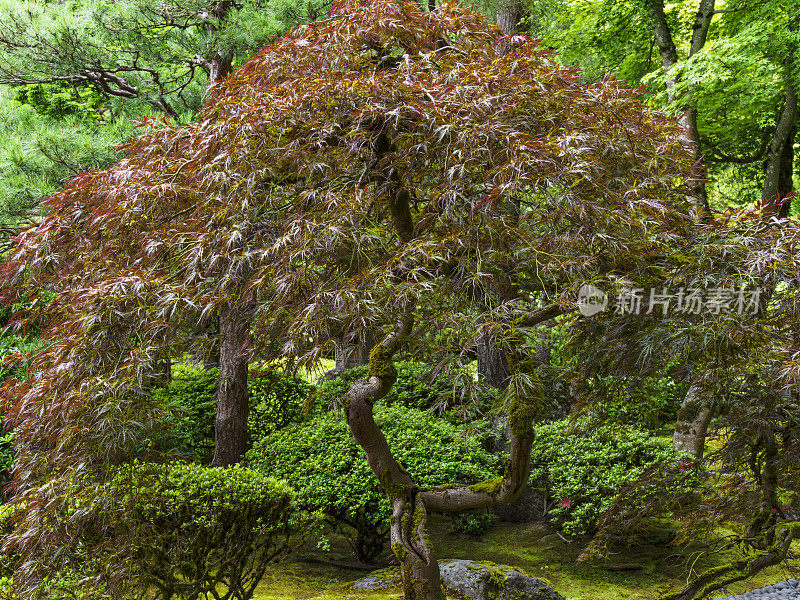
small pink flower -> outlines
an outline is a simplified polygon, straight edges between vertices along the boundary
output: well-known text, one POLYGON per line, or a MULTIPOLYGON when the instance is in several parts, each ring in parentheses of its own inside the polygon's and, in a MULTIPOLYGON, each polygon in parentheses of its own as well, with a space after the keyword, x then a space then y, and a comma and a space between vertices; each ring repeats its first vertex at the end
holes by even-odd
POLYGON ((562 508, 569 509, 571 508, 571 500, 567 498, 563 498, 561 502, 562 506, 562 508))

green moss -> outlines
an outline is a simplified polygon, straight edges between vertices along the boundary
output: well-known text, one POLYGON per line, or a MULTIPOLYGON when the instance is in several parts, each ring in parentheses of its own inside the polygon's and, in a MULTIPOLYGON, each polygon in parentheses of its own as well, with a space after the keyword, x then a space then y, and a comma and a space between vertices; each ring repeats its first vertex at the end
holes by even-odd
POLYGON ((394 566, 370 572, 370 576, 380 579, 391 580, 400 575, 400 571, 399 567, 394 566))
POLYGON ((391 544, 391 548, 394 555, 398 561, 403 562, 406 555, 406 551, 400 542, 395 542, 391 544))
POLYGON ((521 438, 529 438, 533 437, 533 425, 539 411, 533 402, 524 400, 516 396, 511 403, 509 414, 509 426, 516 437, 521 438))
POLYGON ((410 495, 411 487, 403 484, 392 481, 388 469, 378 476, 378 480, 386 493, 391 503, 398 498, 410 495))
POLYGON ((702 598, 706 596, 717 589, 718 579, 729 574, 733 574, 748 577, 750 573, 750 559, 740 559, 727 564, 709 569, 701 575, 705 578, 712 578, 710 583, 702 589, 698 597, 702 598))
POLYGON ((379 377, 385 384, 390 385, 396 381, 397 377, 397 371, 392 360, 393 352, 386 346, 382 344, 378 344, 371 350, 369 360, 369 377, 379 377))
POLYGON ((493 496, 499 493, 503 482, 503 477, 499 477, 499 478, 483 481, 470 486, 469 489, 475 493, 484 493, 493 496))
MULTIPOLYGON (((558 540, 537 541, 550 531, 541 523, 524 524, 498 523, 480 537, 455 536, 449 533, 451 523, 448 516, 433 514, 427 525, 439 557, 466 559, 481 562, 507 564, 548 584, 565 597, 575 600, 652 600, 667 588, 682 589, 686 583, 682 560, 674 560, 681 547, 642 545, 617 548, 614 563, 640 563, 644 567, 636 572, 603 570, 601 562, 576 563, 576 558, 585 548, 581 537, 570 545, 558 540)), ((352 549, 346 537, 333 532, 330 537, 330 549, 322 553, 316 549, 316 541, 309 541, 306 552, 324 560, 313 563, 285 560, 270 566, 252 600, 295 600, 299 598, 314 598, 320 600, 400 600, 402 595, 396 587, 368 593, 352 590, 352 582, 365 574, 324 564, 328 561, 349 562, 353 560, 352 549)), ((771 567, 745 581, 729 586, 730 594, 741 593, 773 583, 786 577, 779 567, 771 567)), ((696 567, 699 572, 740 558, 737 548, 698 559, 696 567)), ((402 545, 396 544, 392 549, 398 557, 403 556, 402 545)), ((447 598, 456 598, 457 594, 450 594, 447 598)), ((790 524, 780 524, 787 529, 790 524)))
POLYGON ((701 402, 697 400, 691 400, 684 403, 678 411, 677 416, 677 421, 680 422, 692 421, 696 418, 702 406, 701 402))

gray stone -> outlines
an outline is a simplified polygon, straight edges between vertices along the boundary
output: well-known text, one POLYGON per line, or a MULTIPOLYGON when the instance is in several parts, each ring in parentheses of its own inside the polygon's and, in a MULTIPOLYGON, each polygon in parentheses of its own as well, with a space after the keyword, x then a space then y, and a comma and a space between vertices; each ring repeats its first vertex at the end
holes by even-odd
POLYGON ((781 582, 754 590, 741 595, 721 597, 716 598, 713 600, 800 600, 800 589, 797 580, 792 579, 781 582))
POLYGON ((356 590, 367 591, 374 591, 388 589, 397 585, 401 582, 401 577, 397 569, 389 569, 375 572, 372 574, 353 583, 352 588, 356 590))
MULTIPOLYGON (((540 579, 528 576, 508 566, 457 559, 440 561, 441 580, 443 585, 451 590, 459 592, 468 598, 475 600, 563 600, 565 599, 540 579)), ((401 578, 397 568, 392 568, 374 572, 368 576, 353 583, 352 588, 357 590, 368 591, 384 590, 400 584, 401 578)))
POLYGON ((486 564, 468 560, 451 559, 440 562, 440 567, 442 584, 452 590, 457 591, 474 600, 564 600, 564 598, 541 580, 524 574, 508 566, 486 564))

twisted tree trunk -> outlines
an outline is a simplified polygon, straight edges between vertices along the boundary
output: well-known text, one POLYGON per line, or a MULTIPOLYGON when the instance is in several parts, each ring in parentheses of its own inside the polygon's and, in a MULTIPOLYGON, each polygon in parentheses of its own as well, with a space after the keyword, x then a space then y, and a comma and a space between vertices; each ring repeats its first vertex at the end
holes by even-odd
MULTIPOLYGON (((510 454, 502 477, 471 486, 445 486, 423 489, 418 487, 407 472, 395 460, 384 436, 374 421, 373 404, 387 394, 398 376, 392 359, 400 344, 400 340, 409 335, 413 326, 412 306, 405 309, 396 331, 371 350, 368 378, 352 382, 347 394, 346 417, 351 433, 364 451, 369 465, 384 489, 392 507, 391 547, 401 566, 405 598, 413 600, 443 600, 438 562, 428 541, 427 530, 428 511, 455 512, 514 502, 524 490, 530 473, 530 458, 533 439, 533 423, 541 398, 515 398, 511 406, 509 423, 512 431, 510 454)), ((532 312, 526 323, 532 325, 551 319, 562 311, 554 305, 532 312)))
POLYGON ((350 386, 347 397, 346 415, 349 428, 355 439, 365 452, 369 466, 378 478, 389 498, 392 508, 392 519, 390 531, 391 548, 401 567, 406 600, 445 600, 441 587, 438 563, 426 540, 427 509, 411 477, 394 459, 385 437, 374 421, 372 409, 375 402, 386 395, 396 380, 397 374, 392 358, 399 345, 400 339, 411 331, 413 320, 410 307, 395 333, 373 348, 370 354, 369 378, 356 381, 350 386))

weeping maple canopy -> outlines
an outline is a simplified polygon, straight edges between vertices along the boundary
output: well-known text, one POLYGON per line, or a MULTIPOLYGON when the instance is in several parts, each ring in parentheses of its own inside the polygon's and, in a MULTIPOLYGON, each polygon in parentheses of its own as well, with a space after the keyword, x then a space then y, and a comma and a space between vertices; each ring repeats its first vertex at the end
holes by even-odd
POLYGON ((674 123, 640 103, 637 93, 610 81, 586 86, 575 72, 557 67, 533 41, 519 35, 508 40, 474 11, 447 5, 428 13, 412 3, 383 1, 339 5, 329 19, 301 27, 265 49, 214 89, 197 125, 177 125, 155 119, 126 147, 127 157, 108 170, 81 175, 48 201, 50 217, 25 235, 9 270, 10 281, 54 285, 65 295, 57 306, 84 308, 95 290, 112 282, 138 289, 173 288, 147 301, 169 316, 190 300, 206 315, 226 299, 253 298, 260 309, 254 323, 257 343, 273 337, 276 319, 286 343, 270 353, 299 356, 329 343, 327 324, 331 319, 360 327, 389 325, 403 298, 416 297, 426 328, 436 330, 482 297, 487 305, 502 291, 504 321, 530 306, 531 295, 547 289, 552 297, 573 292, 583 281, 643 268, 678 236, 685 236, 690 220, 682 181, 686 166, 674 123))
MULTIPOLYGON (((6 386, 11 422, 17 428, 16 497, 25 507, 47 507, 41 512, 30 511, 16 539, 24 557, 71 538, 67 501, 59 498, 57 484, 103 477, 104 467, 135 457, 159 407, 149 405, 146 384, 165 346, 180 352, 192 341, 185 331, 226 303, 254 306, 251 328, 256 356, 314 363, 339 331, 370 330, 380 339, 412 312, 416 328, 402 333, 405 349, 430 357, 467 351, 481 335, 517 341, 536 320, 572 310, 577 289, 587 281, 610 283, 653 270, 674 243, 687 241, 693 225, 684 182, 689 166, 676 123, 642 104, 638 93, 612 81, 586 85, 575 71, 559 67, 527 36, 506 37, 474 11, 445 3, 430 13, 413 3, 380 0, 337 4, 329 18, 297 28, 261 52, 212 89, 208 102, 195 125, 151 119, 125 148, 127 157, 109 169, 79 176, 47 201, 48 218, 22 236, 2 275, 12 296, 45 289, 56 295, 47 306, 49 347, 32 360, 33 378, 6 386), (550 305, 532 314, 546 296, 550 305), (447 345, 436 333, 449 331, 447 345)), ((36 565, 28 562, 18 581, 35 582, 36 565)))

